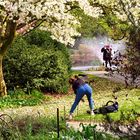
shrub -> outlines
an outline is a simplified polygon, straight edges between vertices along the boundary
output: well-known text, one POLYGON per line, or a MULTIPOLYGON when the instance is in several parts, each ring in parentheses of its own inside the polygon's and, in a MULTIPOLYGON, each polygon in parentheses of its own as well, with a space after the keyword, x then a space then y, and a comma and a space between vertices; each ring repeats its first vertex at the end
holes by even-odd
POLYGON ((69 54, 67 49, 64 45, 60 43, 55 40, 52 40, 49 33, 40 31, 36 31, 23 38, 19 37, 14 41, 13 47, 10 48, 5 58, 4 63, 4 74, 5 80, 7 84, 8 89, 12 90, 18 87, 19 88, 25 89, 28 93, 34 88, 51 92, 67 92, 68 83, 67 85, 66 82, 69 76, 70 67, 71 67, 70 63, 69 54), (50 43, 45 43, 48 41, 50 43))

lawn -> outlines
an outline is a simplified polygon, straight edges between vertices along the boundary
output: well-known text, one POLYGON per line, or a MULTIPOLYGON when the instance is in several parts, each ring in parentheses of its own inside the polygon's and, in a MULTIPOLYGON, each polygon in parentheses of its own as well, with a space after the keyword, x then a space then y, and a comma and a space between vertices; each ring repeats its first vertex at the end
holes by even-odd
MULTIPOLYGON (((81 101, 76 111, 75 110, 75 115, 74 120, 82 121, 81 120, 87 121, 92 120, 97 122, 104 121, 108 121, 105 119, 109 119, 109 121, 116 121, 121 123, 125 123, 130 122, 137 120, 140 116, 140 89, 125 89, 125 86, 120 83, 116 83, 107 79, 93 76, 90 75, 89 78, 90 80, 94 79, 94 83, 90 84, 93 88, 93 96, 95 105, 95 109, 101 107, 107 103, 107 101, 111 100, 114 101, 118 101, 119 105, 119 109, 118 112, 107 114, 107 117, 106 115, 96 114, 96 115, 91 117, 91 116, 86 113, 86 109, 87 111, 89 109, 88 104, 86 97, 84 97, 85 102, 83 102, 81 101), (117 99, 114 99, 114 97, 117 97, 117 99)), ((70 98, 74 98, 73 96, 70 98)))
MULTIPOLYGON (((97 115, 91 117, 90 115, 85 112, 89 109, 88 102, 85 95, 84 99, 86 101, 84 102, 80 101, 80 102, 76 109, 74 113, 74 118, 72 119, 79 121, 87 121, 91 120, 97 122, 107 121, 107 119, 110 121, 116 121, 121 123, 125 123, 130 122, 137 120, 140 116, 140 89, 125 89, 125 86, 120 83, 116 83, 107 79, 103 78, 101 78, 91 75, 89 75, 89 80, 95 82, 90 83, 93 89, 93 94, 95 109, 101 107, 106 104, 106 102, 110 100, 115 101, 114 96, 117 97, 117 100, 119 104, 119 108, 118 112, 112 113, 106 115, 96 114, 97 115)), ((14 109, 15 108, 19 108, 23 115, 25 111, 28 110, 28 106, 32 106, 29 108, 33 110, 43 110, 43 113, 47 116, 56 116, 56 112, 58 107, 59 109, 61 118, 67 118, 69 113, 69 111, 74 100, 75 96, 72 90, 70 89, 68 93, 64 95, 60 94, 54 95, 41 95, 40 93, 36 91, 31 95, 26 95, 26 96, 22 93, 21 95, 21 92, 14 94, 16 93, 10 93, 10 95, 4 98, 1 98, 0 105, 2 112, 6 108, 14 109)), ((18 109, 17 110, 17 115, 18 113, 18 109)))
MULTIPOLYGON (((7 97, 1 98, 0 106, 1 108, 1 113, 5 113, 10 115, 13 118, 18 130, 15 130, 17 133, 10 129, 10 134, 15 134, 13 137, 18 139, 20 137, 25 137, 28 139, 40 139, 44 140, 49 138, 46 136, 53 137, 57 138, 57 124, 56 126, 57 118, 57 108, 59 108, 60 114, 60 131, 65 133, 66 137, 69 135, 76 135, 77 137, 77 132, 73 131, 70 132, 66 130, 65 132, 65 123, 64 119, 68 117, 69 111, 74 100, 75 96, 71 88, 68 93, 64 95, 60 94, 53 95, 47 94, 49 95, 43 95, 39 92, 35 91, 30 95, 23 95, 25 94, 20 92, 10 93, 7 97)), ((118 112, 112 113, 105 115, 97 114, 93 116, 86 113, 89 108, 87 99, 84 97, 85 102, 80 101, 78 106, 74 113, 73 121, 88 122, 92 121, 93 123, 95 122, 100 123, 98 122, 105 123, 114 123, 129 124, 135 122, 140 119, 140 89, 125 89, 124 85, 110 81, 108 79, 96 77, 92 75, 89 75, 89 81, 95 81, 89 84, 93 87, 93 96, 95 105, 95 109, 100 107, 106 104, 106 102, 110 100, 115 101, 114 96, 117 97, 117 101, 119 102, 119 108, 118 112)), ((91 127, 89 126, 87 130, 91 127)), ((79 135, 81 134, 79 131, 79 135)))

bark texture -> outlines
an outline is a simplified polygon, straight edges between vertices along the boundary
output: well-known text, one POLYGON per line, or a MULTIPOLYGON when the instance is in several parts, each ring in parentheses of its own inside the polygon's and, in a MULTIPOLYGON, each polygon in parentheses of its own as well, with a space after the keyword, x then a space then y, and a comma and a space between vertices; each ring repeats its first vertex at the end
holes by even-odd
POLYGON ((0 96, 4 96, 7 95, 7 90, 6 86, 3 75, 2 64, 3 57, 1 55, 0 57, 0 96))

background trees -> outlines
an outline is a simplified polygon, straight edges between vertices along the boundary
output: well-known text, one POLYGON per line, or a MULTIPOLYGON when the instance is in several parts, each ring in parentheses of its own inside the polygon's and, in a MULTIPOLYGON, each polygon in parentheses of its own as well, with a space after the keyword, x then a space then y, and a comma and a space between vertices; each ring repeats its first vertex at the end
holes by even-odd
POLYGON ((80 22, 83 28, 79 28, 79 31, 83 36, 88 37, 98 36, 98 34, 106 35, 107 36, 115 40, 123 40, 126 44, 126 54, 127 63, 124 62, 123 66, 121 70, 124 73, 128 76, 130 81, 131 79, 131 84, 134 84, 137 80, 137 79, 140 75, 140 70, 139 72, 140 66, 140 61, 138 61, 140 58, 140 38, 139 34, 140 34, 139 28, 140 24, 140 7, 139 9, 140 2, 137 0, 132 1, 130 0, 115 0, 111 1, 111 0, 106 1, 102 0, 89 0, 90 6, 93 8, 97 7, 100 14, 99 14, 98 18, 92 17, 91 16, 93 15, 88 16, 83 13, 83 10, 78 7, 73 8, 74 6, 73 4, 72 7, 72 12, 77 18, 80 22))
POLYGON ((96 51, 95 53, 94 50, 91 46, 87 46, 84 44, 80 44, 77 49, 78 50, 72 49, 71 50, 71 57, 72 65, 75 66, 89 66, 94 65, 96 66, 102 63, 100 61, 99 59, 96 55, 96 51))
POLYGON ((121 40, 120 39, 125 41, 127 47, 126 50, 126 57, 127 63, 124 63, 122 70, 128 77, 126 78, 131 77, 128 79, 132 81, 131 82, 132 86, 136 82, 140 75, 140 70, 139 72, 140 66, 140 36, 140 32, 139 28, 140 24, 140 7, 139 9, 140 2, 137 0, 132 1, 130 0, 118 0, 110 1, 96 0, 91 2, 92 6, 97 6, 101 8, 103 12, 102 13, 103 16, 106 22, 111 29, 111 33, 113 34, 109 34, 111 37, 117 40, 121 40))

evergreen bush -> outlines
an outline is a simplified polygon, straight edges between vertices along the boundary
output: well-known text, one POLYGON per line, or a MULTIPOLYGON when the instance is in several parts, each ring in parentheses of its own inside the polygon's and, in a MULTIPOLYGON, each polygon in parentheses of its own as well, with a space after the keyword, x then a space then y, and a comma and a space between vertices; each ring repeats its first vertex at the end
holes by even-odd
POLYGON ((29 93, 32 89, 36 88, 34 89, 44 90, 48 92, 67 92, 68 85, 67 80, 68 79, 70 70, 71 64, 69 57, 69 53, 68 50, 64 44, 62 44, 55 40, 51 39, 50 35, 51 34, 45 31, 41 31, 37 30, 37 31, 32 32, 24 37, 19 37, 14 41, 13 45, 9 50, 4 60, 4 74, 5 80, 7 84, 8 89, 12 90, 16 88, 20 88, 24 89, 29 93))

